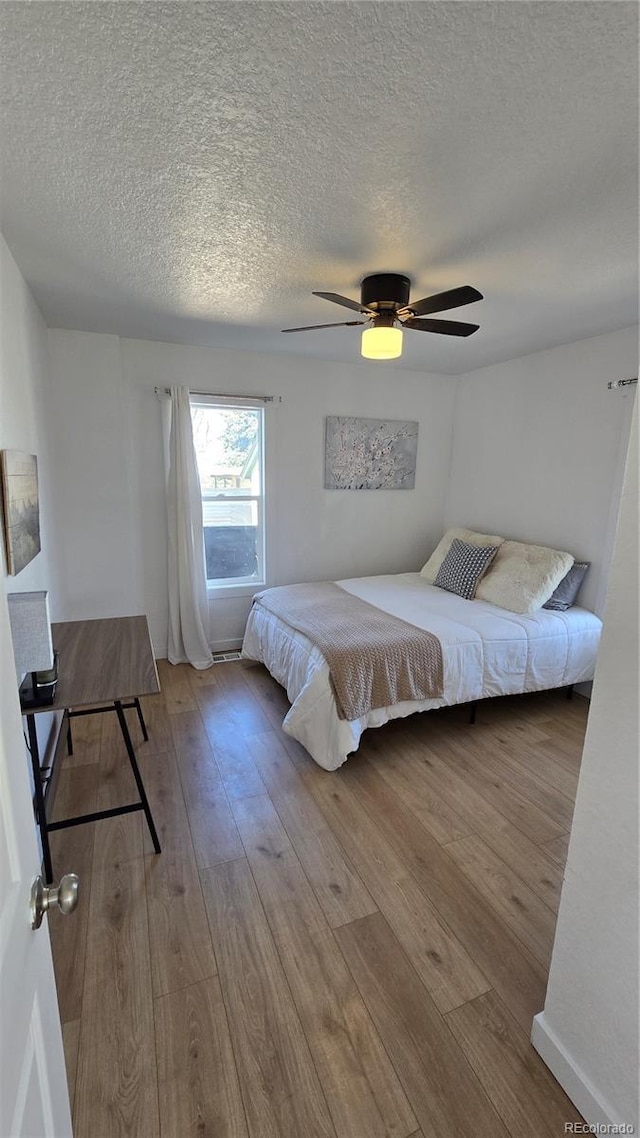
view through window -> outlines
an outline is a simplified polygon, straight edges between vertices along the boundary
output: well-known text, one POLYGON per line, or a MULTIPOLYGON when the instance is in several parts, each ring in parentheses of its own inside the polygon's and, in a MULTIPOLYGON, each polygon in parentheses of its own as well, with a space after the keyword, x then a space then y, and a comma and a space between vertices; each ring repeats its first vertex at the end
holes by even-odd
POLYGON ((191 397, 191 407, 194 441, 201 486, 207 579, 210 585, 264 584, 264 502, 263 453, 264 409, 260 404, 213 397, 191 397))

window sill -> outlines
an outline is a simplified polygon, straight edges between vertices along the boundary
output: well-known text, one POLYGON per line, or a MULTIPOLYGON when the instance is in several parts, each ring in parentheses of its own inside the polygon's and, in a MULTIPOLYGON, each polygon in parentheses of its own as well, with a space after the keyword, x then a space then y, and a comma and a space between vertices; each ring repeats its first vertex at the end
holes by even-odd
POLYGON ((229 585, 207 583, 207 593, 208 599, 216 599, 214 600, 241 598, 241 597, 252 596, 266 587, 265 582, 252 582, 244 584, 227 584, 229 585))

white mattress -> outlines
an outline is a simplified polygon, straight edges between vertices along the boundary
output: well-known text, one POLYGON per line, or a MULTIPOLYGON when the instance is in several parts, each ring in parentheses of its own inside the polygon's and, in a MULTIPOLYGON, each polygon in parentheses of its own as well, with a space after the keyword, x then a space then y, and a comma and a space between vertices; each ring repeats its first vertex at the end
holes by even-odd
POLYGON ((355 721, 339 720, 324 656, 304 636, 255 602, 249 616, 243 647, 243 656, 262 662, 277 681, 285 688, 292 705, 283 723, 284 730, 302 744, 318 764, 328 770, 336 770, 357 747, 363 730, 415 712, 491 697, 553 688, 593 679, 602 621, 594 614, 576 606, 562 612, 542 609, 527 615, 510 612, 483 601, 468 601, 425 582, 417 572, 337 581, 343 589, 388 612, 436 635, 442 644, 444 680, 442 698, 406 702, 374 710, 355 721))

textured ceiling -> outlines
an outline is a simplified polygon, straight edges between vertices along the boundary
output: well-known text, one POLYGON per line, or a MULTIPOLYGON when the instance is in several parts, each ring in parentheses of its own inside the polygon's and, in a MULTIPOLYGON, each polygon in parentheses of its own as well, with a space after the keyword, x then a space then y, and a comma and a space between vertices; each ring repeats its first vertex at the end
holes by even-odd
POLYGON ((630 2, 501 2, 320 3, 298 2, 1 3, 0 24, 2 230, 50 326, 348 361, 358 359, 359 330, 346 328, 282 337, 280 327, 350 318, 347 312, 310 295, 313 289, 357 295, 364 274, 388 269, 412 276, 414 298, 469 283, 485 294, 485 300, 450 315, 482 324, 469 341, 405 333, 404 366, 453 374, 636 322, 638 309, 638 5, 630 2))

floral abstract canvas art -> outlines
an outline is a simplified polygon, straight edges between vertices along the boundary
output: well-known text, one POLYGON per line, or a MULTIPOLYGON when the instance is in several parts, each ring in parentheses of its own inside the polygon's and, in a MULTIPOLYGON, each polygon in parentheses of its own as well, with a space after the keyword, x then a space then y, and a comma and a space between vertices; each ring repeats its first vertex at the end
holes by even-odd
POLYGON ((413 489, 415 485, 415 471, 419 422, 339 416, 328 416, 326 420, 325 447, 325 489, 360 490, 391 489, 413 489))

